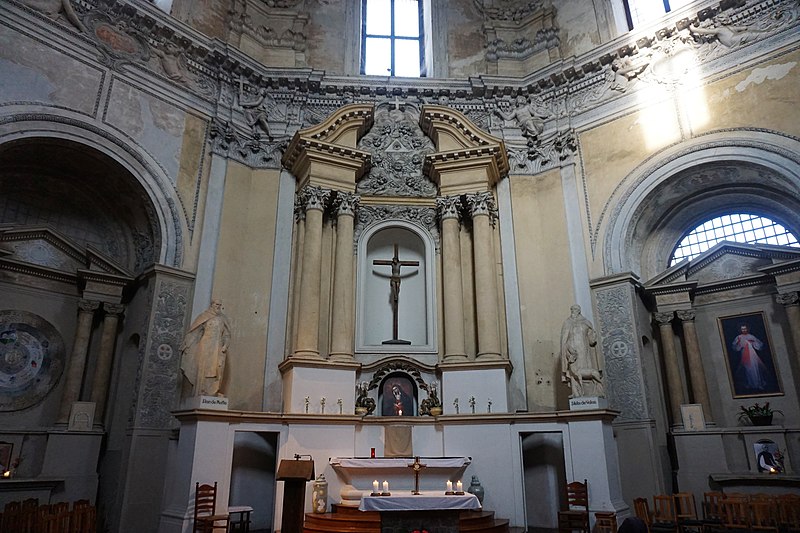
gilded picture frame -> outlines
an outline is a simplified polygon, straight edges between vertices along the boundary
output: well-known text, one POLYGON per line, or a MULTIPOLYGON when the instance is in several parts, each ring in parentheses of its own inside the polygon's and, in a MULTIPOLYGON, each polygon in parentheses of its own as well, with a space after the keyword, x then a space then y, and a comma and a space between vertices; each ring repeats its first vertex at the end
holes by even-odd
POLYGON ((733 398, 741 398, 784 395, 774 355, 773 345, 763 312, 752 312, 742 314, 719 317, 718 323, 729 380, 733 398))

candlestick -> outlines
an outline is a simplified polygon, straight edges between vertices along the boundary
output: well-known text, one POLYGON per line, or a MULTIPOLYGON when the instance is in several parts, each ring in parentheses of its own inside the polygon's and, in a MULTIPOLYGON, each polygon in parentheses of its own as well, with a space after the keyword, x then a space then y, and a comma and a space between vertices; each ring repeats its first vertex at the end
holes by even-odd
POLYGON ((388 494, 389 492, 389 486, 388 481, 384 480, 383 483, 382 488, 383 486, 383 492, 388 494))
POLYGON ((324 414, 325 410, 326 398, 324 397, 322 397, 320 401, 321 407, 321 413, 324 414))
POLYGON ((461 480, 458 480, 456 486, 456 493, 461 494, 463 494, 463 485, 461 480))
POLYGON ((470 404, 472 414, 476 413, 475 412, 475 400, 474 396, 471 396, 469 399, 469 406, 470 404))
POLYGON ((459 414, 459 399, 456 397, 453 402, 456 414, 459 414))
POLYGON ((452 481, 448 480, 446 483, 447 487, 447 492, 452 492, 452 481))
POLYGON ((488 400, 487 413, 491 413, 491 410, 492 402, 491 398, 488 398, 488 400))
POLYGON ((307 415, 309 408, 310 398, 311 397, 307 396, 304 398, 304 402, 305 412, 307 415))
POLYGON ((373 494, 378 494, 379 492, 379 484, 378 480, 374 480, 373 483, 373 494))

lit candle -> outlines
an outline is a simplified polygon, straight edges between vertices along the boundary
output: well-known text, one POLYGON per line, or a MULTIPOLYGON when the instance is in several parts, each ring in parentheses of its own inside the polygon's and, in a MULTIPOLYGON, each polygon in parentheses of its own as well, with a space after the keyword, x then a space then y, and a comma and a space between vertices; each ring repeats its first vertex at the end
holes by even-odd
POLYGON ((463 492, 463 485, 461 480, 457 481, 457 492, 463 492))
POLYGON ((10 470, 5 470, 7 471, 3 472, 3 477, 8 478, 9 478, 11 473, 10 470))
POLYGON ((383 492, 388 493, 389 491, 389 485, 387 480, 383 481, 383 492))
POLYGON ((447 492, 452 492, 452 481, 449 480, 446 482, 447 486, 447 492))
POLYGON ((373 493, 378 493, 379 491, 379 482, 376 480, 374 480, 373 483, 373 493))

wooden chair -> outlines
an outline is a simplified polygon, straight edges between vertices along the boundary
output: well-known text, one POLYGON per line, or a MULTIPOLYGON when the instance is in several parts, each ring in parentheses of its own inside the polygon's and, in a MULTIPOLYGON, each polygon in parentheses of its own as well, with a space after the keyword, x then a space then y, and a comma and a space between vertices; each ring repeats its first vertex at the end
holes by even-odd
POLYGON ((772 496, 752 498, 749 504, 750 520, 750 527, 751 531, 764 531, 778 533, 778 511, 777 504, 772 496))
POLYGON ((643 521, 647 527, 649 533, 650 530, 651 522, 651 515, 649 507, 648 500, 641 497, 633 499, 635 516, 643 521))
POLYGON ((667 532, 676 532, 678 528, 675 500, 672 495, 653 495, 653 511, 651 529, 652 531, 667 532))
POLYGON ((595 533, 617 533, 617 522, 616 513, 612 511, 613 512, 595 512, 595 533))
POLYGON ((676 508, 676 516, 678 528, 681 532, 692 531, 699 533, 704 533, 704 522, 697 516, 694 494, 687 492, 674 493, 674 497, 676 508))
POLYGON ((749 514, 748 501, 743 498, 729 498, 723 498, 720 502, 720 506, 723 512, 723 528, 728 531, 741 530, 750 530, 750 518, 749 514))
POLYGON ((70 515, 70 533, 96 533, 97 529, 97 518, 96 507, 88 504, 88 501, 84 504, 82 499, 74 504, 70 515))
POLYGON ((225 514, 216 514, 217 481, 214 485, 206 484, 201 485, 198 481, 196 485, 193 532, 211 533, 215 530, 227 531, 229 523, 229 515, 225 514))
POLYGON ((567 484, 566 491, 567 510, 558 512, 558 528, 559 532, 567 532, 580 531, 589 533, 588 488, 587 479, 582 482, 575 481, 567 484))
POLYGON ((792 494, 785 494, 776 498, 776 503, 778 508, 780 529, 786 533, 800 533, 800 495, 792 494))
POLYGON ((724 513, 720 503, 724 496, 721 492, 713 491, 703 493, 703 521, 704 529, 707 533, 721 530, 723 525, 724 513))

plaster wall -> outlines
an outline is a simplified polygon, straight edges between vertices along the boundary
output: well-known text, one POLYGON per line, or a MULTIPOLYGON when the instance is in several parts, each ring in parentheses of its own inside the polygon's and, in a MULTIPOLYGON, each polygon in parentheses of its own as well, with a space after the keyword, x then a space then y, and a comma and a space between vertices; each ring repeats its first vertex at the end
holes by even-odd
POLYGON ((556 27, 560 29, 560 51, 562 57, 576 56, 586 52, 601 44, 600 34, 598 27, 598 18, 592 2, 585 0, 561 0, 554 3, 556 8, 556 27))
POLYGON ((4 102, 39 103, 62 106, 85 115, 91 115, 95 112, 103 79, 103 72, 98 68, 89 66, 86 62, 64 51, 56 50, 38 41, 29 35, 24 35, 4 25, 0 29, 0 70, 3 74, 0 78, 0 97, 4 102))
POLYGON ((442 30, 447 31, 447 48, 449 59, 449 69, 446 77, 455 78, 462 78, 486 72, 485 49, 486 39, 482 30, 482 17, 470 0, 455 0, 446 2, 438 2, 433 9, 441 9, 445 4, 448 10, 447 17, 448 27, 442 30))
POLYGON ((532 177, 512 177, 511 191, 523 337, 526 367, 528 408, 533 411, 554 409, 562 386, 559 374, 560 330, 562 322, 569 314, 569 308, 574 302, 571 267, 567 236, 563 189, 558 169, 532 177))
POLYGON ((231 324, 231 342, 227 364, 226 385, 237 383, 226 388, 232 409, 260 410, 262 404, 264 367, 266 358, 266 339, 276 227, 276 218, 279 177, 278 170, 252 170, 237 163, 230 162, 226 179, 213 290, 213 297, 220 298, 231 324))

